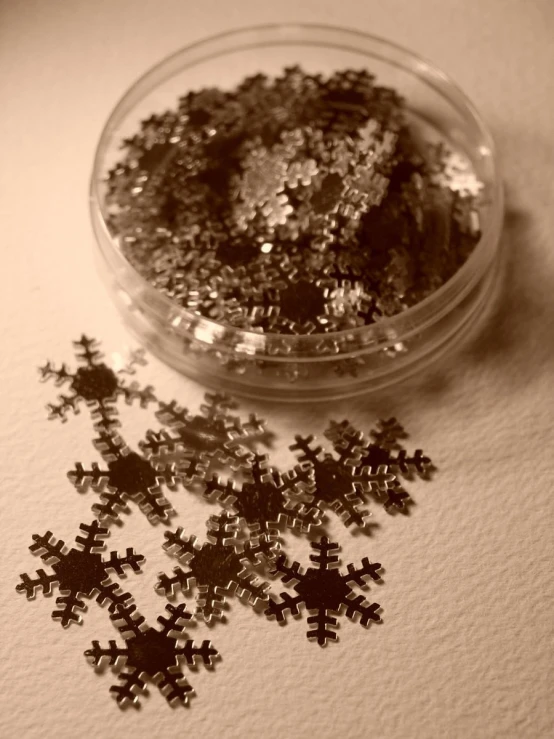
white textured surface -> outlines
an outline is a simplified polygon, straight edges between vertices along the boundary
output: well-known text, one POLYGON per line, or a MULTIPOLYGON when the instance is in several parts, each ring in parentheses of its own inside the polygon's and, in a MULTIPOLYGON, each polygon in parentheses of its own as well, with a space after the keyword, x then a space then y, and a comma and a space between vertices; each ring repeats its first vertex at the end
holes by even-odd
MULTIPOLYGON (((0 2, 1 165, 0 174, 3 269, 1 375, 2 379, 1 614, 0 736, 5 737, 223 737, 411 737, 540 738, 554 735, 552 698, 553 554, 554 281, 553 218, 554 8, 550 0, 491 0, 479 3, 437 0, 253 2, 116 0, 52 2, 0 2), (88 418, 84 414, 61 427, 45 421, 44 405, 56 390, 37 384, 36 365, 46 357, 71 360, 70 340, 84 331, 103 339, 108 352, 121 350, 128 340, 94 270, 86 193, 93 152, 102 125, 121 92, 152 63, 193 40, 239 25, 300 19, 347 25, 394 39, 434 60, 457 80, 489 120, 501 150, 508 189, 507 244, 510 262, 503 305, 476 347, 465 352, 443 376, 430 376, 423 387, 371 402, 326 409, 322 416, 351 417, 367 427, 378 413, 397 414, 412 433, 412 441, 429 451, 441 469, 435 483, 414 490, 418 503, 411 518, 375 516, 383 524, 371 539, 340 534, 345 562, 368 555, 386 566, 386 581, 375 596, 384 607, 384 623, 366 632, 357 625, 344 625, 341 642, 324 650, 306 641, 302 622, 280 629, 234 604, 231 626, 211 629, 210 636, 225 658, 214 671, 189 675, 198 695, 188 711, 171 711, 154 688, 141 711, 122 714, 109 696, 110 674, 97 678, 81 654, 91 640, 116 637, 104 611, 92 605, 83 626, 65 632, 48 616, 55 602, 41 597, 29 604, 14 592, 18 574, 39 564, 26 550, 32 533, 49 529, 70 542, 80 521, 89 519, 92 494, 76 496, 64 474, 75 461, 92 459, 88 418)), ((153 619, 162 605, 151 589, 156 572, 171 565, 159 548, 161 530, 149 528, 136 512, 112 537, 113 549, 132 544, 149 557, 145 575, 127 580, 144 614, 153 619)), ((201 396, 198 388, 154 361, 140 375, 193 407, 201 396)), ((273 412, 279 432, 322 427, 317 413, 273 412)), ((207 510, 191 501, 185 525, 199 526, 207 510)), ((127 414, 127 424, 153 422, 135 411, 127 414)))

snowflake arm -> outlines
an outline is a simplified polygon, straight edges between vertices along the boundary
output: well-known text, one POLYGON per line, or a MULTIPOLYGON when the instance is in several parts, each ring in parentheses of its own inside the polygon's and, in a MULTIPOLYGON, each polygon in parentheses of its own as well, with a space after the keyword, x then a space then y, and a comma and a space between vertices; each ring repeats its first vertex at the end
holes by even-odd
POLYGON ((101 492, 100 503, 93 504, 92 510, 101 522, 110 521, 120 521, 120 513, 129 513, 130 509, 127 503, 128 496, 113 488, 109 488, 101 492))
POLYGON ((89 554, 104 548, 104 544, 103 539, 107 537, 110 532, 105 528, 100 526, 99 521, 94 521, 90 524, 81 524, 79 528, 85 534, 76 536, 75 541, 85 553, 89 554))
POLYGON ((414 454, 410 455, 406 450, 401 449, 393 461, 393 466, 398 468, 401 474, 406 477, 410 477, 414 471, 421 477, 429 477, 432 470, 432 463, 430 458, 424 454, 421 449, 416 449, 414 454))
POLYGON ((193 575, 186 573, 181 567, 176 566, 173 570, 173 576, 166 575, 165 573, 159 573, 155 589, 158 594, 168 597, 174 597, 177 591, 180 590, 184 593, 188 593, 194 581, 193 575))
POLYGON ((148 489, 142 493, 136 495, 135 499, 141 511, 150 523, 155 524, 160 521, 167 523, 171 516, 176 513, 171 504, 165 497, 158 486, 148 489))
POLYGON ((56 386, 60 386, 71 379, 71 375, 68 371, 67 366, 64 362, 59 369, 55 368, 49 360, 44 365, 39 367, 40 380, 43 382, 53 379, 56 386))
POLYGON ((157 401, 154 392, 154 388, 150 385, 145 386, 144 388, 140 388, 139 383, 135 381, 128 386, 122 385, 121 392, 127 404, 131 405, 137 399, 141 408, 146 408, 149 403, 157 401))
POLYGON ((206 483, 203 495, 205 499, 211 502, 217 502, 223 505, 227 505, 231 506, 237 500, 237 486, 235 482, 231 480, 223 481, 219 476, 214 474, 206 483))
POLYGON ((345 583, 347 584, 352 582, 361 587, 365 587, 369 578, 374 581, 380 581, 381 579, 379 573, 381 567, 381 563, 371 563, 367 557, 362 558, 361 567, 357 568, 352 564, 348 564, 347 569, 347 573, 343 577, 345 583))
POLYGON ((133 572, 137 573, 141 571, 141 566, 145 558, 141 555, 135 553, 134 549, 127 547, 125 556, 123 557, 115 551, 111 551, 109 559, 106 563, 106 569, 112 569, 115 573, 123 578, 126 574, 125 568, 130 567, 133 572))
POLYGON ((31 579, 28 574, 24 573, 20 575, 21 581, 23 581, 16 586, 16 591, 25 593, 28 599, 33 599, 38 592, 42 592, 46 596, 51 594, 53 585, 57 584, 58 580, 57 575, 49 575, 42 569, 38 569, 36 573, 37 578, 31 579))
POLYGON ((214 658, 218 656, 218 652, 211 646, 211 642, 208 640, 203 640, 200 647, 195 646, 191 641, 176 650, 176 653, 181 655, 185 658, 187 665, 191 666, 196 664, 199 658, 205 666, 212 666, 214 658))
POLYGON ((381 419, 378 421, 377 428, 370 431, 370 437, 374 443, 381 447, 388 449, 400 449, 399 440, 407 439, 408 435, 403 426, 394 416, 388 419, 381 419))
POLYGON ((58 561, 63 557, 65 542, 61 540, 56 541, 51 531, 47 531, 44 535, 33 534, 33 543, 29 548, 32 553, 38 555, 45 561, 51 560, 58 561))
POLYGON ((299 607, 303 602, 302 596, 291 596, 289 593, 283 592, 280 594, 281 602, 277 602, 274 598, 270 598, 267 608, 265 612, 268 618, 276 618, 278 622, 284 623, 286 620, 286 613, 288 610, 293 617, 299 615, 300 611, 299 607))
POLYGON ((102 648, 97 640, 92 641, 92 648, 85 651, 85 655, 95 667, 102 668, 107 665, 112 666, 116 664, 118 659, 126 655, 126 650, 118 647, 115 640, 110 640, 108 648, 102 648))
POLYGON ((115 583, 108 582, 100 585, 96 588, 98 592, 96 600, 102 607, 107 601, 109 611, 112 612, 118 608, 127 604, 131 597, 130 593, 123 592, 119 586, 115 583))
POLYGON ((184 528, 180 527, 174 532, 165 531, 165 541, 163 548, 166 552, 170 553, 179 558, 183 558, 186 562, 201 548, 197 546, 197 541, 194 535, 189 537, 184 535, 184 528))
POLYGON ((270 540, 265 537, 259 537, 256 539, 251 539, 245 542, 242 554, 245 559, 253 566, 261 565, 265 562, 272 562, 276 559, 278 552, 278 544, 274 541, 270 540))
POLYGON ((388 513, 392 513, 396 510, 403 512, 408 512, 408 507, 412 500, 408 492, 403 489, 401 485, 397 483, 396 485, 387 489, 386 498, 384 499, 383 506, 388 513))
POLYGON ((328 613, 325 608, 320 608, 307 618, 307 623, 315 628, 308 629, 306 637, 310 640, 316 640, 320 646, 326 646, 328 640, 337 641, 338 639, 335 629, 338 625, 338 619, 328 613))
POLYGON ((226 603, 224 595, 228 591, 213 584, 201 585, 197 588, 198 592, 196 614, 202 618, 207 624, 211 624, 214 620, 224 620, 223 609, 226 603))
POLYGON ((72 623, 80 623, 82 619, 78 612, 86 610, 86 605, 84 601, 79 598, 73 593, 68 593, 70 594, 60 596, 56 600, 56 606, 63 606, 62 608, 54 609, 52 612, 52 616, 53 620, 59 620, 64 628, 69 626, 72 623))
POLYGON ((294 580, 299 580, 301 577, 300 568, 300 564, 294 560, 290 566, 289 566, 285 555, 281 554, 277 559, 270 574, 273 576, 280 575, 283 582, 288 583, 294 580))
POLYGON ((110 690, 120 707, 124 707, 128 705, 138 708, 139 706, 138 694, 144 692, 146 687, 146 683, 140 676, 140 672, 137 668, 126 672, 119 672, 118 679, 123 684, 111 686, 110 690))
POLYGON ((156 681, 160 691, 170 705, 177 703, 183 705, 187 704, 189 696, 195 692, 182 673, 178 668, 167 668, 156 681))
POLYGON ((61 402, 57 404, 47 403, 48 417, 49 420, 60 419, 64 424, 67 420, 67 415, 70 410, 75 415, 79 414, 80 410, 78 406, 79 399, 74 396, 69 396, 61 394, 59 398, 61 402))
POLYGON ((380 606, 378 603, 369 604, 361 594, 352 598, 347 598, 345 615, 354 622, 359 615, 360 619, 360 624, 364 627, 369 626, 371 622, 377 623, 381 621, 380 615, 378 613, 380 606))
POLYGON ((78 491, 84 493, 91 489, 95 492, 99 492, 105 487, 109 480, 109 472, 100 469, 98 463, 92 463, 91 468, 87 470, 81 463, 77 462, 74 469, 66 473, 69 479, 78 491))
POLYGON ((354 481, 359 484, 364 492, 372 492, 381 493, 385 492, 396 484, 396 477, 393 473, 389 471, 387 465, 380 465, 376 468, 368 467, 358 467, 353 476, 354 481))
POLYGON ((362 509, 363 501, 352 489, 352 492, 347 493, 336 499, 329 504, 329 508, 341 519, 346 527, 354 525, 361 529, 367 526, 371 513, 366 509, 362 509))

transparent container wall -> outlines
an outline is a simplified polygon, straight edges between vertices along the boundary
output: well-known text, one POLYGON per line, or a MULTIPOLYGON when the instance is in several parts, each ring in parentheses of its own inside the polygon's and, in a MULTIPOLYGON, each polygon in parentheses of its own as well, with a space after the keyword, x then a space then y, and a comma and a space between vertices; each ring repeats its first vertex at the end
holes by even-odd
POLYGON ((92 181, 91 206, 93 223, 103 259, 103 270, 113 296, 130 329, 150 350, 184 373, 205 383, 243 395, 292 401, 342 397, 381 388, 422 370, 430 361, 457 346, 483 315, 493 298, 499 274, 495 264, 502 211, 502 193, 496 170, 491 138, 470 103, 451 81, 428 63, 386 41, 340 29, 312 26, 272 26, 235 32, 203 41, 171 56, 140 79, 122 99, 109 120, 98 147, 92 181), (193 315, 150 287, 121 254, 117 240, 107 230, 103 186, 107 172, 119 159, 122 139, 133 136, 143 119, 176 107, 179 96, 207 87, 233 89, 248 76, 260 73, 273 77, 292 65, 300 65, 306 72, 327 76, 340 69, 366 69, 376 76, 376 84, 394 88, 405 98, 410 124, 422 142, 443 140, 470 160, 477 176, 484 184, 481 218, 482 236, 472 255, 453 278, 421 303, 390 319, 342 335, 334 342, 328 336, 285 337, 242 332, 193 315), (276 350, 287 342, 284 353, 276 350))

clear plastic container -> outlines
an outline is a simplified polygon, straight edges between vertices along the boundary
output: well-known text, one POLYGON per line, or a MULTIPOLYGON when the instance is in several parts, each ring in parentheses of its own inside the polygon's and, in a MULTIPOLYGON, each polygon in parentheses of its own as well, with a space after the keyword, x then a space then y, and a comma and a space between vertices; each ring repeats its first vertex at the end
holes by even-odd
POLYGON ((379 390, 411 375, 421 374, 432 361, 455 349, 484 316, 493 301, 499 279, 499 239, 503 214, 503 194, 492 138, 472 104, 446 75, 414 54, 390 42, 350 30, 317 25, 276 25, 244 29, 219 35, 184 48, 150 70, 134 84, 117 105, 102 132, 94 160, 90 197, 92 221, 101 256, 102 269, 113 297, 131 331, 150 350, 167 363, 204 384, 239 395, 293 402, 340 398, 379 390), (421 302, 395 316, 367 326, 341 332, 301 336, 263 334, 225 326, 187 311, 151 286, 122 255, 118 240, 109 232, 104 197, 106 172, 119 160, 121 139, 132 135, 144 118, 173 107, 181 94, 206 87, 233 88, 246 76, 261 72, 272 76, 297 63, 307 72, 329 74, 338 69, 367 67, 380 84, 395 88, 406 100, 410 123, 425 135, 442 140, 468 157, 484 187, 480 216, 481 238, 467 261, 449 281, 421 302))

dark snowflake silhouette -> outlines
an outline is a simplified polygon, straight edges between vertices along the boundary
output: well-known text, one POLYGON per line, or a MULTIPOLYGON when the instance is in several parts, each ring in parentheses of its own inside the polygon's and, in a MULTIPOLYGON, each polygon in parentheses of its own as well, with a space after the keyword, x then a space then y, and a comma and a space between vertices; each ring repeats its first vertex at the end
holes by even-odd
POLYGON ((96 600, 101 604, 108 603, 111 611, 118 606, 126 603, 132 596, 128 593, 122 592, 117 584, 111 582, 108 571, 113 570, 118 576, 125 576, 124 568, 129 567, 136 573, 141 572, 140 567, 145 558, 141 555, 136 554, 132 548, 127 548, 124 558, 112 550, 108 560, 104 560, 102 554, 97 551, 105 548, 104 538, 109 534, 108 529, 101 527, 96 520, 89 524, 80 524, 80 529, 86 536, 76 536, 77 547, 66 551, 64 540, 56 541, 50 530, 43 535, 33 535, 34 542, 30 547, 31 552, 38 554, 51 568, 54 574, 48 574, 42 569, 37 570, 35 579, 26 574, 20 575, 22 582, 16 586, 16 591, 26 593, 28 600, 33 598, 40 589, 44 595, 50 595, 53 586, 57 585, 61 594, 56 600, 56 605, 60 607, 52 612, 52 617, 66 627, 74 623, 81 623, 82 617, 76 612, 87 608, 82 597, 91 598, 96 592, 96 600))
POLYGON ((134 501, 150 522, 154 524, 160 521, 167 522, 175 512, 170 503, 164 495, 162 485, 174 490, 181 486, 192 486, 203 478, 205 471, 201 458, 182 459, 177 470, 174 463, 159 463, 153 458, 131 451, 121 436, 113 431, 100 430, 99 435, 93 442, 105 461, 107 469, 101 469, 97 463, 92 463, 90 469, 85 469, 81 463, 76 463, 75 468, 67 475, 79 492, 86 492, 89 488, 100 494, 101 503, 93 505, 92 509, 101 521, 107 520, 120 521, 120 512, 129 512, 128 501, 134 501))
POLYGON ((257 441, 268 443, 272 436, 265 430, 265 423, 252 413, 246 422, 228 412, 238 407, 227 395, 206 393, 204 403, 200 408, 200 413, 195 415, 178 405, 176 401, 165 403, 160 402, 156 417, 170 429, 157 432, 149 431, 141 447, 145 451, 154 454, 170 454, 181 452, 186 454, 200 453, 211 460, 237 469, 247 464, 252 455, 247 447, 257 441))
POLYGON ((254 454, 250 465, 243 470, 248 479, 240 485, 230 480, 224 481, 216 475, 207 481, 204 496, 210 500, 215 500, 226 506, 230 506, 242 523, 248 526, 252 535, 261 536, 269 540, 277 539, 277 527, 284 526, 307 534, 313 525, 320 525, 321 510, 312 506, 306 507, 313 499, 312 491, 315 485, 313 469, 307 465, 296 465, 294 469, 282 474, 270 466, 267 455, 254 454))
POLYGON ((173 596, 178 589, 187 594, 194 584, 197 590, 197 614, 208 623, 214 620, 223 620, 223 608, 226 595, 236 595, 255 608, 260 601, 267 600, 268 583, 259 581, 249 568, 260 564, 263 557, 268 560, 275 558, 275 544, 267 541, 247 541, 242 546, 238 540, 239 519, 224 512, 208 520, 208 541, 198 546, 195 536, 185 537, 183 528, 178 528, 176 532, 166 532, 164 549, 172 555, 180 558, 186 566, 186 570, 175 566, 172 576, 160 573, 155 589, 160 595, 173 596))
POLYGON ((102 361, 103 355, 99 349, 97 341, 83 335, 79 340, 74 342, 76 357, 80 365, 74 372, 70 372, 64 362, 58 370, 49 361, 39 369, 42 381, 53 379, 57 386, 69 385, 69 394, 60 394, 58 404, 48 404, 49 418, 59 418, 65 423, 69 410, 76 414, 80 411, 79 405, 84 402, 90 409, 93 418, 106 428, 117 425, 116 414, 113 405, 119 396, 123 396, 128 405, 137 399, 142 407, 155 400, 151 385, 141 390, 136 382, 126 385, 121 376, 123 373, 134 374, 136 364, 144 363, 141 352, 135 352, 128 366, 117 373, 102 361))
POLYGON ((360 507, 368 501, 359 495, 374 490, 379 496, 396 484, 396 477, 385 464, 373 467, 355 468, 351 451, 339 450, 336 459, 332 454, 325 452, 321 446, 312 446, 314 435, 304 437, 296 435, 294 444, 290 446, 291 451, 300 452, 298 458, 301 463, 309 463, 313 466, 315 485, 313 492, 313 504, 322 510, 329 508, 339 515, 345 526, 355 525, 361 529, 367 526, 370 512, 360 507))
POLYGON ((197 647, 184 630, 184 623, 193 618, 183 603, 177 606, 167 604, 168 616, 159 616, 157 620, 162 628, 147 627, 143 616, 139 614, 134 605, 120 607, 110 617, 125 639, 125 646, 119 646, 115 640, 109 640, 109 647, 103 648, 98 641, 92 641, 92 648, 85 651, 85 655, 94 666, 102 668, 107 664, 115 667, 121 684, 111 686, 110 691, 120 707, 134 706, 139 709, 140 703, 138 693, 145 692, 147 677, 156 684, 168 703, 186 705, 194 691, 181 671, 182 662, 194 668, 199 659, 206 666, 210 668, 218 653, 209 640, 205 640, 197 647))
POLYGON ((286 611, 290 611, 291 615, 298 616, 300 605, 304 604, 307 610, 314 613, 307 618, 307 623, 315 627, 307 631, 307 639, 315 639, 321 646, 325 646, 328 640, 338 640, 334 629, 339 625, 335 615, 345 612, 346 617, 353 621, 359 616, 361 625, 367 627, 372 621, 378 623, 381 619, 377 612, 380 607, 377 603, 368 604, 363 595, 356 595, 349 584, 353 583, 361 587, 367 587, 367 578, 377 581, 381 580, 378 573, 381 567, 380 563, 370 563, 367 557, 363 559, 360 567, 356 568, 353 564, 348 564, 346 575, 335 568, 340 558, 334 553, 341 550, 336 543, 331 543, 327 537, 323 537, 319 542, 312 542, 311 547, 318 553, 310 555, 310 560, 318 566, 303 571, 300 564, 294 560, 290 566, 285 556, 281 555, 277 558, 272 575, 280 575, 284 583, 295 581, 294 589, 298 595, 292 596, 286 592, 281 593, 281 603, 270 597, 269 605, 265 612, 268 618, 275 618, 283 624, 286 620, 286 611))
POLYGON ((399 442, 408 436, 403 427, 395 418, 379 421, 377 429, 372 429, 367 437, 346 420, 340 423, 332 422, 324 434, 332 443, 336 452, 354 466, 354 478, 365 492, 371 492, 377 502, 381 503, 387 512, 399 511, 407 513, 409 504, 413 502, 411 497, 398 480, 385 490, 369 489, 364 479, 368 469, 385 466, 397 476, 401 476, 407 480, 412 480, 416 474, 423 479, 429 479, 434 468, 430 458, 417 448, 412 455, 399 442))

